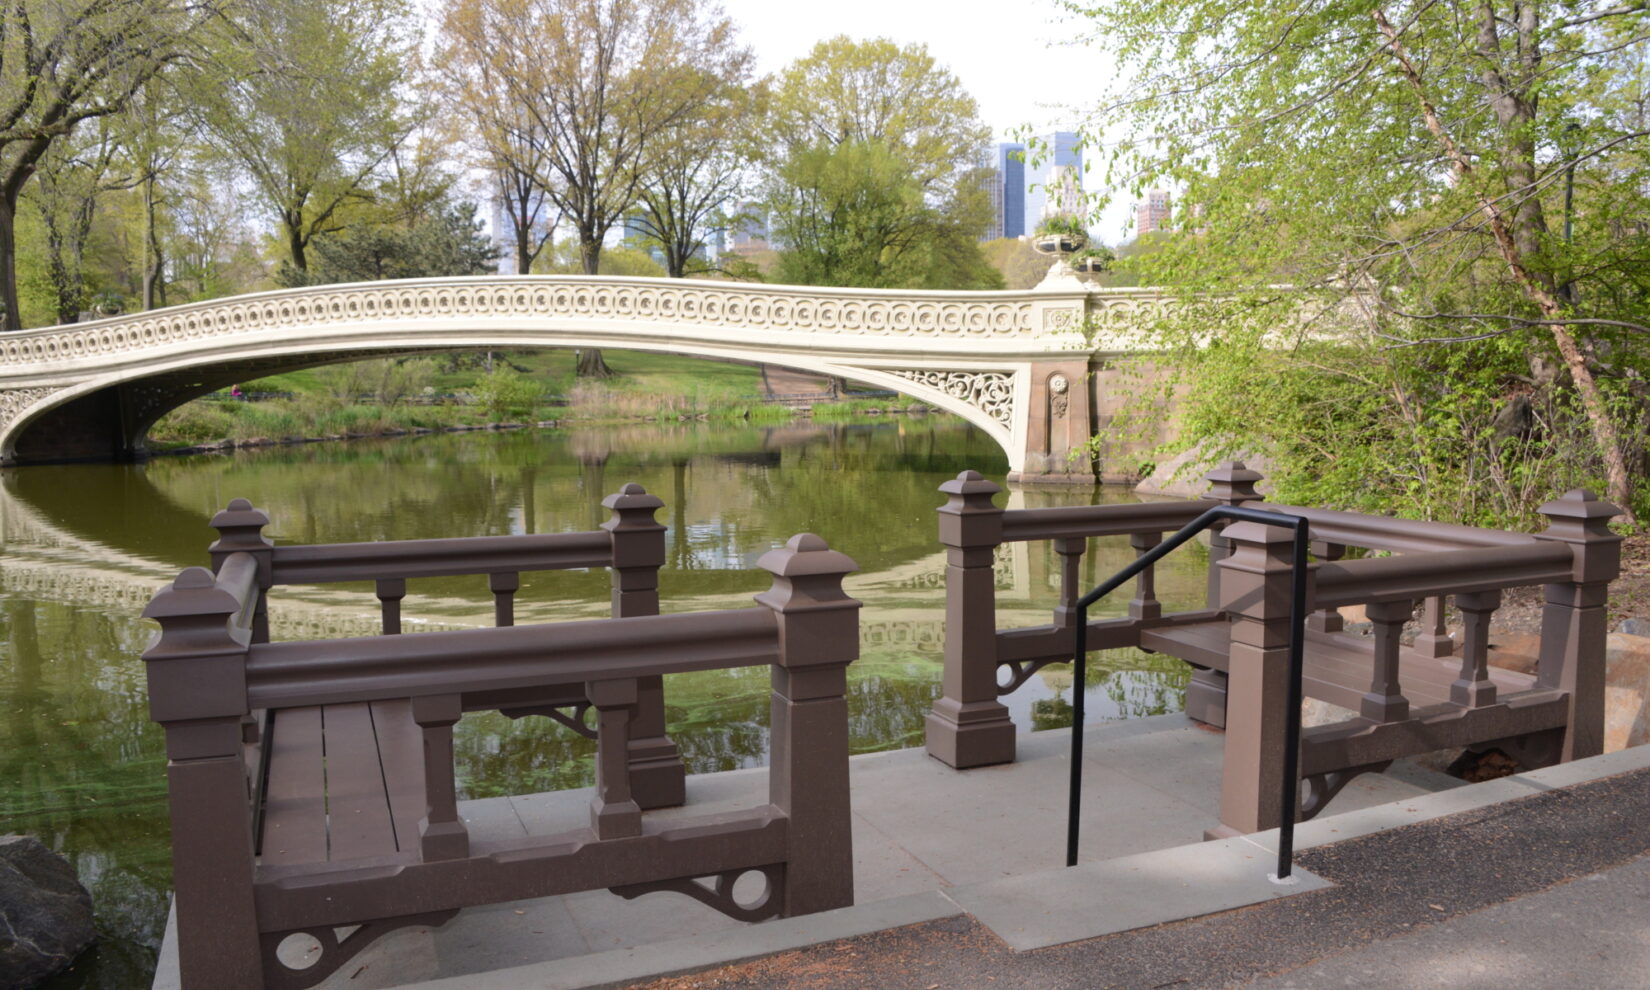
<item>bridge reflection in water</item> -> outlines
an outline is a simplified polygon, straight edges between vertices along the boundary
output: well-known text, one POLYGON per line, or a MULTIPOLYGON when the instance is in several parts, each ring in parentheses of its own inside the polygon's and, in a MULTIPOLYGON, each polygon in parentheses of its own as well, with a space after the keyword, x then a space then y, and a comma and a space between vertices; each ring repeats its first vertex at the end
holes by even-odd
MULTIPOLYGON (((850 733, 855 752, 920 745, 923 718, 939 687, 944 558, 932 535, 938 485, 966 466, 1006 467, 995 442, 953 419, 933 418, 855 426, 734 430, 695 425, 584 430, 563 434, 467 434, 268 449, 225 456, 157 459, 142 465, 63 465, 7 472, 0 479, 0 609, 7 634, 0 660, 0 819, 70 852, 94 889, 108 939, 94 965, 144 967, 159 937, 169 884, 160 735, 149 721, 138 656, 150 633, 138 614, 157 588, 202 558, 212 513, 239 494, 275 509, 277 540, 315 542, 589 529, 594 494, 637 480, 666 501, 667 557, 661 585, 665 611, 744 606, 767 582, 747 564, 793 531, 816 530, 861 563, 847 589, 864 603, 861 660, 850 669, 850 733)), ((461 788, 473 797, 589 784, 590 741, 530 720, 515 722, 495 715, 465 717, 457 738, 461 788)), ((694 773, 765 763, 766 672, 674 676, 669 693, 671 731, 694 773)), ((377 599, 363 586, 283 592, 270 612, 274 639, 310 639, 377 631, 377 599)), ((1107 657, 1114 673, 1090 691, 1090 712, 1129 717, 1179 709, 1186 672, 1181 664, 1133 653, 1107 657)), ((994 568, 1001 610, 1041 622, 1058 595, 1058 567, 1047 547, 1024 544, 1005 549, 994 568)), ((517 621, 592 617, 607 608, 606 575, 552 572, 524 582, 517 621)), ((486 588, 434 579, 413 584, 405 608, 408 631, 490 624, 486 588)), ((1066 724, 1070 675, 1050 669, 1009 700, 1017 723, 1030 729, 1066 724)), ((1195 559, 1159 580, 1166 601, 1190 605, 1204 592, 1195 559)), ((1086 503, 1088 491, 1014 492, 1015 506, 1086 503)), ((1124 540, 1088 556, 1096 579, 1133 557, 1124 540)))

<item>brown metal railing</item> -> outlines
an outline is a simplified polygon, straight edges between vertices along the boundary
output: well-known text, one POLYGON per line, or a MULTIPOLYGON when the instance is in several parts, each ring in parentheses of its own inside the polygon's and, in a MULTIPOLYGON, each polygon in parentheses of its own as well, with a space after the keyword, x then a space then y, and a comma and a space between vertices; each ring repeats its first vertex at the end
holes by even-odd
MULTIPOLYGON (((858 605, 840 586, 855 564, 806 533, 757 562, 774 577, 754 608, 341 640, 271 643, 256 633, 275 548, 215 549, 217 573, 190 567, 144 611, 162 630, 145 654, 152 716, 166 731, 181 974, 184 987, 304 987, 323 979, 379 935, 405 924, 437 924, 467 906, 606 887, 629 898, 655 890, 684 893, 745 921, 824 910, 852 904, 852 853, 847 768, 846 667, 858 656, 858 605), (665 674, 755 665, 772 666, 771 769, 767 802, 741 813, 678 818, 645 828, 629 761, 642 683, 665 674), (452 728, 468 707, 495 706, 502 696, 551 697, 571 684, 596 712, 596 783, 589 828, 550 836, 474 836, 457 810, 452 728), (395 821, 380 852, 293 858, 299 831, 283 832, 279 861, 260 861, 255 851, 264 797, 247 792, 243 752, 248 714, 259 707, 280 715, 260 744, 320 753, 321 738, 292 738, 288 723, 314 731, 357 711, 378 764, 371 772, 395 821), (320 962, 297 971, 281 962, 277 946, 300 932, 322 945, 320 962), (765 877, 768 892, 755 903, 733 899, 733 880, 751 870, 765 877)), ((320 793, 285 794, 284 817, 302 827, 302 806, 320 809, 314 828, 356 827, 320 793)), ((231 544, 268 521, 242 502, 218 519, 231 544)), ((358 748, 329 755, 327 769, 362 756, 358 748)))
POLYGON ((1578 490, 1540 507, 1550 526, 1534 535, 1264 503, 1255 486, 1261 476, 1235 461, 1210 473, 1210 493, 1191 501, 1004 511, 992 504, 999 487, 970 471, 941 486, 949 501, 938 510, 940 539, 947 552, 947 625, 944 683, 926 723, 929 753, 958 769, 1014 760, 1016 729, 1002 700, 1046 664, 1070 662, 1074 632, 1093 650, 1134 647, 1179 657, 1195 667, 1185 700, 1188 715, 1226 730, 1219 836, 1275 827, 1286 697, 1269 671, 1287 663, 1288 625, 1279 603, 1290 601, 1287 539, 1258 522, 1222 523, 1211 529, 1206 607, 1169 613, 1157 599, 1152 564, 1165 537, 1216 504, 1306 520, 1315 564, 1308 570, 1304 694, 1354 712, 1350 721, 1310 728, 1303 735, 1301 816, 1312 817, 1356 774, 1384 769, 1395 758, 1428 749, 1499 746, 1530 767, 1597 753, 1602 745, 1605 589, 1619 568, 1619 540, 1607 527, 1617 508, 1578 490), (1060 558, 1061 594, 1050 625, 997 629, 993 566, 998 547, 1011 540, 1049 540, 1060 558), (1075 576, 1088 538, 1125 535, 1141 561, 1126 616, 1095 621, 1080 613, 1075 576), (1543 643, 1535 677, 1489 667, 1488 622, 1507 587, 1543 587, 1543 643), (1351 635, 1338 607, 1363 605, 1371 635, 1351 635), (1229 708, 1227 685, 1240 679, 1258 705, 1229 708), (1444 606, 1452 600, 1463 621, 1460 643, 1448 633, 1444 606), (1413 646, 1404 646, 1401 636, 1419 606, 1423 615, 1413 646), (1349 546, 1398 555, 1346 560, 1349 546))

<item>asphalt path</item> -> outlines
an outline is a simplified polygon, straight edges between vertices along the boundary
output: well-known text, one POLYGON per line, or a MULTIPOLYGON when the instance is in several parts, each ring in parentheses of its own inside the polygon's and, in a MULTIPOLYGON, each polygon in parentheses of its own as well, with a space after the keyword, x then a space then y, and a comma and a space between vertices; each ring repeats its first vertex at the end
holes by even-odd
POLYGON ((1336 884, 1330 888, 1215 915, 1024 953, 1013 953, 986 928, 965 916, 832 942, 755 961, 644 984, 650 990, 752 990, 759 988, 990 988, 1174 990, 1221 988, 1440 987, 1507 990, 1650 987, 1650 770, 1641 770, 1313 849, 1299 855, 1299 864, 1336 884))

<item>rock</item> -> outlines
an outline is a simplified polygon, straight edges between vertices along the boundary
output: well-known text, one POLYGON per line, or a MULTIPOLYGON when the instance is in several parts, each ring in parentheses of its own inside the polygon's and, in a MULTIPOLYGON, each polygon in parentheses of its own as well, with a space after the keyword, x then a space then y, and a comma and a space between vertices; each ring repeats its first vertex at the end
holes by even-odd
POLYGON ((1650 637, 1650 619, 1638 617, 1631 617, 1622 621, 1614 631, 1621 634, 1643 637, 1650 637))
POLYGON ((1607 666, 1605 702, 1604 750, 1610 752, 1650 742, 1650 637, 1617 632, 1609 635, 1606 642, 1607 666))
POLYGON ((91 899, 68 862, 32 837, 16 835, 0 835, 0 990, 26 990, 67 967, 95 938, 91 899))
MULTIPOLYGON (((1209 483, 1203 478, 1221 462, 1231 458, 1211 458, 1197 445, 1156 466, 1148 477, 1138 483, 1134 489, 1137 494, 1194 498, 1199 497, 1209 489, 1209 483)), ((1246 466, 1264 475, 1269 474, 1270 466, 1265 458, 1247 454, 1240 458, 1246 466)), ((1257 484, 1257 491, 1268 495, 1272 490, 1269 483, 1263 480, 1257 484)))

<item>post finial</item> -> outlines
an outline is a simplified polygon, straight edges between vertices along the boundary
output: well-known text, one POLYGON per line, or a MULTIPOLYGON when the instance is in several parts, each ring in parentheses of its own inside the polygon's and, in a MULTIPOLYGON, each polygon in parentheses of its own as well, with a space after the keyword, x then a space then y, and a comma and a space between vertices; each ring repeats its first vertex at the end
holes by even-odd
POLYGON ((1549 526, 1536 538, 1572 544, 1575 551, 1574 581, 1588 584, 1611 581, 1619 574, 1621 537, 1610 530, 1609 521, 1623 512, 1616 504, 1600 499, 1590 491, 1578 488, 1538 507, 1538 511, 1549 520, 1549 526))
POLYGON ((1210 489, 1201 497, 1237 506, 1246 502, 1261 500, 1265 497, 1256 491, 1256 484, 1263 479, 1263 475, 1247 467, 1244 461, 1235 459, 1223 462, 1203 477, 1210 483, 1210 489))

